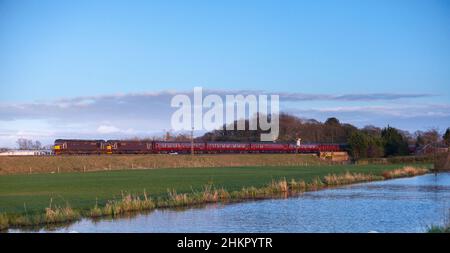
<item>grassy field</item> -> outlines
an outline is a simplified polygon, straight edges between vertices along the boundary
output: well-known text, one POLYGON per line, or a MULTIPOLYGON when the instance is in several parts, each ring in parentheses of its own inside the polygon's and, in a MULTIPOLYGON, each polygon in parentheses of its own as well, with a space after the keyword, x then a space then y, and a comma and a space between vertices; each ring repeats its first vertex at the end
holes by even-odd
MULTIPOLYGON (((273 180, 286 179, 302 180, 309 182, 318 177, 323 177, 331 173, 340 174, 347 172, 354 172, 380 175, 386 171, 401 168, 404 164, 394 165, 327 165, 264 167, 239 167, 217 168, 182 168, 139 170, 126 170, 77 173, 54 173, 8 175, 0 176, 0 213, 25 213, 42 212, 49 204, 51 198, 53 205, 64 205, 68 202, 72 208, 84 210, 91 208, 97 203, 102 206, 108 200, 121 198, 123 194, 142 194, 144 190, 150 197, 166 196, 169 189, 176 189, 178 193, 190 193, 194 191, 200 191, 205 184, 212 184, 216 187, 222 187, 229 191, 239 190, 248 186, 260 187, 265 186, 273 180)), ((422 167, 431 167, 431 165, 418 165, 422 167)))

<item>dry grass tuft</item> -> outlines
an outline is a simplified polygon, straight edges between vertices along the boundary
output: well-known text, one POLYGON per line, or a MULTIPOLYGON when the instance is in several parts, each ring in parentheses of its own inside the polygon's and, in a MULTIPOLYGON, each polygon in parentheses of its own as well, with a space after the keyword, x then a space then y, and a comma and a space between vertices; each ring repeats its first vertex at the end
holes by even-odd
POLYGON ((410 177, 418 175, 426 174, 430 170, 423 168, 419 168, 410 166, 406 166, 404 167, 399 169, 382 172, 384 173, 382 174, 385 179, 389 179, 401 177, 410 177))
POLYGON ((307 186, 305 182, 306 181, 300 180, 301 181, 296 181, 293 179, 292 178, 289 184, 289 188, 293 191, 302 192, 306 190, 307 186))
POLYGON ((355 173, 346 172, 346 173, 340 175, 332 174, 328 174, 328 175, 324 177, 324 183, 329 186, 333 186, 342 185, 360 182, 365 182, 379 180, 383 180, 383 177, 379 176, 375 176, 371 174, 355 173))
POLYGON ((52 199, 51 199, 49 207, 45 209, 44 220, 44 222, 48 224, 57 223, 76 220, 81 216, 78 212, 73 210, 67 203, 65 207, 57 207, 59 206, 52 207, 52 199))
POLYGON ((7 229, 9 226, 9 220, 6 214, 0 213, 0 231, 3 230, 7 229))
POLYGON ((103 209, 97 207, 97 204, 93 209, 89 210, 92 217, 107 216, 114 216, 119 215, 130 212, 149 210, 154 209, 156 206, 155 202, 150 198, 148 198, 144 190, 144 194, 143 198, 129 194, 126 195, 122 194, 122 199, 118 200, 108 201, 103 209))
POLYGON ((325 185, 322 180, 318 177, 317 177, 309 183, 306 184, 306 189, 309 190, 313 190, 313 191, 321 189, 325 187, 325 185))
POLYGON ((284 179, 277 181, 272 180, 271 184, 268 187, 269 191, 273 193, 285 193, 289 192, 289 188, 288 183, 285 178, 284 179))

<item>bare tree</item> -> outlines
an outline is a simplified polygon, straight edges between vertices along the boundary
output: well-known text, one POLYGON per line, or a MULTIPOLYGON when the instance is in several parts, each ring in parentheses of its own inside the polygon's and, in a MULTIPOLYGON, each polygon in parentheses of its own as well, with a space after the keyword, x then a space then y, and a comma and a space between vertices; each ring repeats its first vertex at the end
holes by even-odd
POLYGON ((42 149, 42 145, 40 141, 35 141, 33 147, 33 149, 39 150, 42 149))
POLYGON ((35 150, 42 149, 42 145, 40 141, 37 141, 33 142, 33 140, 28 139, 24 138, 20 138, 15 142, 17 143, 20 150, 24 150, 33 149, 35 150))

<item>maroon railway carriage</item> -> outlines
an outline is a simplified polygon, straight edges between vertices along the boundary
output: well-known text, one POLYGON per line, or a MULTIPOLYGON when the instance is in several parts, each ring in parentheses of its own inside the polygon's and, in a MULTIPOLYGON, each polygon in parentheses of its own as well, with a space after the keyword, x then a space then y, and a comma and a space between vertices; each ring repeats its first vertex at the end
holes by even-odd
POLYGON ((151 154, 153 151, 152 145, 152 141, 127 140, 108 140, 107 143, 111 146, 111 150, 113 154, 151 154))
POLYGON ((107 143, 103 140, 80 140, 60 139, 56 139, 54 149, 55 154, 107 154, 107 143))
MULTIPOLYGON (((154 153, 190 153, 191 151, 191 142, 172 142, 155 141, 153 144, 154 153)), ((203 142, 199 143, 193 143, 194 145, 194 152, 197 153, 204 153, 206 144, 203 142)))
POLYGON ((250 145, 249 143, 235 142, 207 142, 206 144, 205 142, 206 148, 206 152, 209 153, 244 153, 249 151, 250 145))
POLYGON ((261 142, 263 143, 250 143, 250 145, 249 152, 254 153, 290 153, 293 151, 288 143, 265 143, 261 142))
POLYGON ((319 151, 319 145, 317 144, 302 144, 296 149, 298 149, 298 153, 318 153, 319 151))

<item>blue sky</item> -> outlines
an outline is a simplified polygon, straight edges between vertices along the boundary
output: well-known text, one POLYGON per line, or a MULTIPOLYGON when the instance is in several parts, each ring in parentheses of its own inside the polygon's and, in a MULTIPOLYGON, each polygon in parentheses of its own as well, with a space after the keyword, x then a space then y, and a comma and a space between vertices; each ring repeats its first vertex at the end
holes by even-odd
MULTIPOLYGON (((169 127, 163 114, 159 119, 160 125, 149 122, 126 122, 115 117, 117 110, 113 111, 96 102, 119 97, 126 100, 130 109, 121 116, 128 117, 135 106, 152 106, 148 99, 156 101, 155 94, 162 95, 160 106, 168 106, 165 91, 190 92, 195 85, 212 90, 238 91, 243 89, 273 93, 291 93, 307 95, 316 98, 283 102, 282 109, 304 117, 322 120, 329 116, 336 116, 347 122, 362 126, 368 124, 383 126, 389 124, 410 130, 438 127, 442 131, 450 124, 450 3, 445 1, 199 1, 15 1, 1 0, 0 5, 0 145, 11 145, 18 136, 49 140, 58 137, 82 135, 88 137, 106 133, 146 135, 169 127), (60 105, 66 101, 83 101, 81 105, 89 108, 67 117, 68 108, 60 105), (368 95, 378 94, 376 99, 336 99, 331 96, 368 95), (93 123, 82 119, 98 118, 95 111, 102 115, 101 122, 93 123), (145 101, 140 104, 128 98, 133 96, 145 101), (54 106, 63 111, 55 113, 54 106), (42 108, 38 112, 31 108, 42 108)), ((149 116, 157 117, 156 112, 149 116)))

